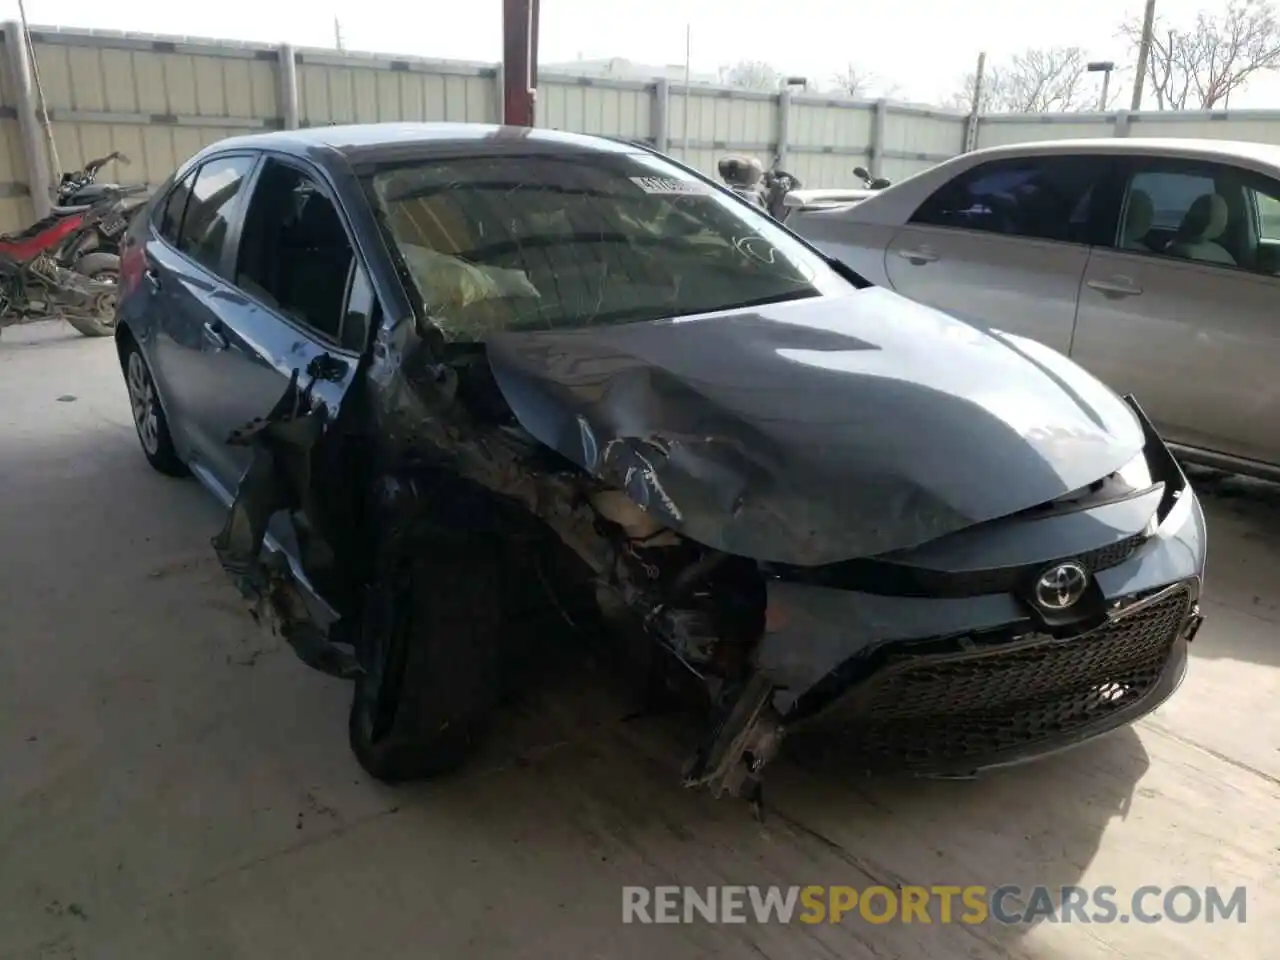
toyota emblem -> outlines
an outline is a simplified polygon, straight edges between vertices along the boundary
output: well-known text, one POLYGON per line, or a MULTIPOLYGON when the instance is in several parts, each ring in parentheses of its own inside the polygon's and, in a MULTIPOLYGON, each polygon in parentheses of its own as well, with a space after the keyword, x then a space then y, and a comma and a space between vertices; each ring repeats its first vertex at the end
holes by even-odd
POLYGON ((1089 582, 1089 573, 1079 562, 1069 561, 1054 566, 1042 573, 1035 584, 1034 593, 1037 604, 1047 610, 1060 611, 1068 609, 1075 605, 1084 594, 1089 582))

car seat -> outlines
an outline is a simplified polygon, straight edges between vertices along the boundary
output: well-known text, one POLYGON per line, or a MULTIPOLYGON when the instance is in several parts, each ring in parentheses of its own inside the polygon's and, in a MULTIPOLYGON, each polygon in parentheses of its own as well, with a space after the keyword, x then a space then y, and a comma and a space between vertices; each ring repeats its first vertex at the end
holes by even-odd
POLYGON ((1172 241, 1165 251, 1168 255, 1204 262, 1236 265, 1236 260, 1218 241, 1226 230, 1229 218, 1228 206, 1223 197, 1215 193, 1202 195, 1195 200, 1184 217, 1172 241))
POLYGON ((1133 190, 1129 196, 1119 245, 1122 250, 1150 251, 1152 247, 1144 241, 1154 221, 1154 204, 1149 194, 1142 190, 1133 190))

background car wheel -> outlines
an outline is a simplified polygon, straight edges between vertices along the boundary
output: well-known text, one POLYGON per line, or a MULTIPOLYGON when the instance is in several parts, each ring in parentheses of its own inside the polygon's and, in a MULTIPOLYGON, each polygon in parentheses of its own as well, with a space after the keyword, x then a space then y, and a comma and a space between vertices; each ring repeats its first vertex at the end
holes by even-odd
POLYGON ((180 477, 188 475, 189 470, 176 453, 153 379, 139 348, 131 336, 122 341, 121 360, 135 427, 145 456, 153 468, 166 475, 180 477))
POLYGON ((366 672, 357 678, 349 717, 349 743, 361 766, 377 780, 393 783, 441 775, 459 768, 477 747, 491 714, 503 695, 503 658, 510 646, 502 597, 503 560, 500 549, 486 544, 458 544, 450 550, 447 543, 435 545, 431 556, 406 558, 397 569, 383 570, 367 594, 361 629, 361 662, 366 672))
MULTIPOLYGON (((104 293, 97 298, 93 317, 66 317, 70 325, 83 335, 89 337, 101 337, 113 335, 116 325, 115 314, 117 298, 115 293, 104 293)), ((88 254, 76 262, 73 270, 99 282, 117 283, 119 275, 119 257, 113 254, 97 252, 88 254)))

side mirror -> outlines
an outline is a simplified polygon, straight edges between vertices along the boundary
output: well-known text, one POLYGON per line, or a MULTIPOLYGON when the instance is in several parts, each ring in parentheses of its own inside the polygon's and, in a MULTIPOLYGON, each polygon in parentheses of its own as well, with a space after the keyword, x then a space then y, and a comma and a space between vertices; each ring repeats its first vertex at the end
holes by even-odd
POLYGON ((870 180, 871 176, 865 167, 859 166, 853 169, 854 175, 864 180, 870 180))
POLYGON ((799 196, 793 193, 788 193, 782 200, 783 206, 790 208, 800 208, 805 206, 805 201, 799 196))

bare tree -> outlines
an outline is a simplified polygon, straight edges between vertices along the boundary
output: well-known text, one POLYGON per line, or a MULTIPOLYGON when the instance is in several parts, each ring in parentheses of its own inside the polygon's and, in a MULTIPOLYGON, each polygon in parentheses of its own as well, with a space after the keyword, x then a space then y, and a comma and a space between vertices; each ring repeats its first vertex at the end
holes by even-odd
MULTIPOLYGON (((1280 69, 1280 22, 1272 0, 1232 0, 1220 16, 1200 11, 1193 25, 1179 28, 1157 17, 1148 56, 1146 80, 1160 110, 1212 109, 1228 103, 1231 94, 1242 87, 1256 74, 1280 69)), ((1121 31, 1136 47, 1141 43, 1142 21, 1138 19, 1126 23, 1121 31)))
MULTIPOLYGON (((1091 85, 1085 82, 1087 62, 1083 50, 1077 46, 1030 49, 1013 57, 1005 63, 989 67, 984 74, 979 112, 1033 113, 1061 112, 1093 109, 1096 104, 1091 85)), ((961 87, 948 101, 949 106, 968 112, 973 108, 974 75, 970 73, 963 78, 961 87)))
POLYGON ((872 72, 863 70, 851 63, 831 77, 830 89, 845 96, 860 99, 867 99, 875 97, 891 98, 899 94, 901 87, 896 83, 887 83, 878 75, 872 72))
POLYGON ((778 90, 782 77, 778 70, 766 62, 744 60, 731 65, 720 67, 719 74, 721 83, 753 90, 778 90))
POLYGON ((832 76, 832 85, 836 92, 855 98, 864 98, 870 95, 870 90, 877 80, 873 74, 859 69, 854 64, 850 63, 842 70, 832 76))

